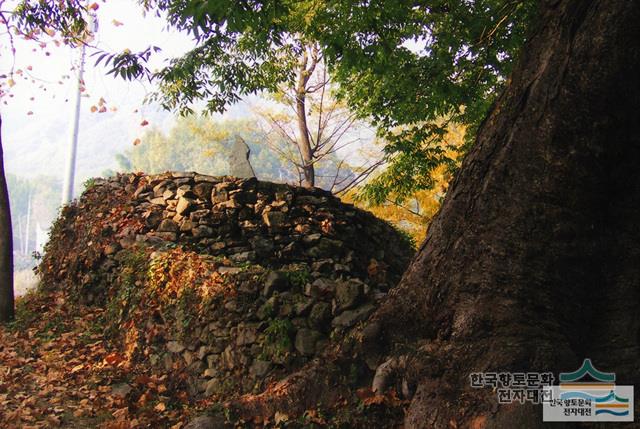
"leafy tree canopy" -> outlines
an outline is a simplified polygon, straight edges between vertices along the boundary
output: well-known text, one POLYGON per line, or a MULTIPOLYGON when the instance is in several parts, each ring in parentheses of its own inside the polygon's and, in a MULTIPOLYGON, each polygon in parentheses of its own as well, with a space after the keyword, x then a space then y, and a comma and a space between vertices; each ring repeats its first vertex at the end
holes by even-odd
MULTIPOLYGON (((160 90, 155 97, 163 106, 190 114, 196 101, 205 99, 207 111, 223 111, 227 105, 250 93, 276 90, 279 84, 292 82, 294 66, 306 41, 317 43, 334 80, 340 85, 340 96, 362 117, 371 121, 388 143, 385 149, 390 165, 387 172, 369 184, 365 193, 374 202, 384 201, 392 192, 400 199, 415 191, 433 186, 432 171, 439 165, 454 165, 441 141, 448 121, 465 125, 469 142, 510 72, 534 15, 537 3, 531 0, 384 0, 375 2, 358 0, 145 0, 141 2, 148 11, 166 15, 171 26, 192 34, 198 43, 194 49, 159 71, 151 73, 144 66, 150 52, 104 55, 99 58, 112 66, 112 72, 127 78, 145 76, 158 81, 160 90)), ((54 19, 57 1, 24 0, 21 7, 22 24, 26 29, 60 25, 55 22, 48 22, 42 8, 54 19)))

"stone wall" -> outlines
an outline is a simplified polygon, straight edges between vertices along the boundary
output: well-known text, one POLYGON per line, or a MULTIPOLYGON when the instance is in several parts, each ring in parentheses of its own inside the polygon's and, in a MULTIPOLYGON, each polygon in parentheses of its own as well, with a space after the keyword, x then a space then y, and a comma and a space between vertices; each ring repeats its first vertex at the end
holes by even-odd
POLYGON ((96 180, 77 202, 66 208, 54 228, 40 269, 45 287, 65 287, 81 302, 103 305, 130 358, 148 359, 150 364, 185 373, 193 394, 229 394, 260 390, 265 384, 283 377, 328 350, 329 343, 369 316, 390 288, 397 283, 413 252, 408 243, 388 224, 318 189, 307 189, 249 179, 204 176, 193 173, 169 173, 153 176, 134 174, 96 180))

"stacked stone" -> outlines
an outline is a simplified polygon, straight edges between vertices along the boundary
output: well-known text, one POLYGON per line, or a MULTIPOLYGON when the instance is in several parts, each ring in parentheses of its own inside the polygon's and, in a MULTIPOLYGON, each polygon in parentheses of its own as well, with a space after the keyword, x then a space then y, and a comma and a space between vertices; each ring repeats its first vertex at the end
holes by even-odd
POLYGON ((397 277, 403 272, 411 252, 392 227, 368 213, 343 203, 329 192, 316 188, 310 189, 249 179, 207 176, 194 173, 168 173, 154 176, 145 176, 132 195, 145 219, 146 228, 138 234, 137 241, 167 241, 184 243, 212 255, 223 255, 238 263, 259 261, 263 265, 275 266, 301 261, 333 260, 333 270, 364 275, 372 259, 384 264, 391 275, 397 277))
MULTIPOLYGON (((237 289, 235 294, 215 298, 201 314, 188 335, 173 336, 158 350, 149 356, 151 363, 168 368, 187 367, 193 392, 207 395, 238 393, 259 390, 267 383, 282 378, 327 350, 331 338, 337 338, 370 315, 390 288, 395 285, 414 251, 390 225, 320 189, 309 189, 248 179, 206 176, 193 173, 166 173, 152 176, 128 175, 97 181, 89 192, 101 194, 121 190, 129 195, 129 208, 121 215, 138 220, 138 227, 113 231, 99 266, 108 267, 107 279, 118 276, 118 253, 136 245, 152 246, 160 251, 169 244, 178 244, 204 255, 221 257, 224 261, 216 270, 237 289)), ((109 207, 89 207, 80 199, 81 210, 103 211, 105 216, 112 211, 109 207)))

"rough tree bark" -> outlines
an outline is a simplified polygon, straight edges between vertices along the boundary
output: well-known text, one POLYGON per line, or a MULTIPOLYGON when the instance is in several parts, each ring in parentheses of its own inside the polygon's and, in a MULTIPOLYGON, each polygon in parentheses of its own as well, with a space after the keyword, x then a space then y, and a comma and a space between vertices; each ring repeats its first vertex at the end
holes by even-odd
MULTIPOLYGON (((411 402, 405 421, 406 428, 492 427, 499 428, 542 427, 541 409, 528 405, 497 405, 495 394, 487 389, 470 389, 468 375, 477 371, 573 371, 588 357, 603 370, 617 372, 617 384, 640 383, 640 225, 640 175, 636 174, 640 158, 640 2, 624 0, 543 0, 538 31, 530 39, 506 89, 479 130, 478 136, 409 270, 365 328, 362 349, 384 354, 380 362, 395 358, 394 375, 384 381, 404 385, 411 402)), ((283 407, 302 409, 323 395, 314 387, 331 383, 325 364, 312 366, 286 382, 286 394, 271 393, 239 403, 239 409, 267 412, 283 407)))
POLYGON ((640 3, 626 0, 555 0, 543 2, 540 29, 528 44, 507 88, 480 129, 476 143, 466 158, 416 259, 378 316, 390 341, 412 341, 420 346, 419 352, 409 357, 405 377, 417 387, 405 421, 407 427, 447 427, 450 421, 497 427, 540 427, 540 410, 527 405, 497 406, 493 391, 469 389, 468 374, 475 371, 554 371, 574 371, 587 356, 599 367, 617 373, 619 385, 640 383, 640 318, 637 308, 640 303, 640 230, 637 221, 640 211, 640 176, 634 173, 640 160, 640 3))
POLYGON ((6 322, 12 320, 14 315, 13 269, 13 256, 12 233, 10 210, 7 185, 4 172, 2 142, 1 137, 1 127, 2 121, 0 117, 0 322, 6 322))

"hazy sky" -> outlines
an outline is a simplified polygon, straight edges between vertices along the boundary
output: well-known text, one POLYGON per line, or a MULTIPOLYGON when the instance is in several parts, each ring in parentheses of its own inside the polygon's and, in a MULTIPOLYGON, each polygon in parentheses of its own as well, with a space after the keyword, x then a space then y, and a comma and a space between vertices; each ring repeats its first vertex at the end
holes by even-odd
MULTIPOLYGON (((79 51, 66 47, 55 47, 52 43, 43 49, 37 43, 16 40, 17 53, 14 59, 9 49, 7 34, 0 36, 0 74, 8 74, 15 60, 14 70, 24 72, 13 77, 16 83, 11 89, 12 98, 5 98, 7 105, 0 105, 3 122, 2 134, 7 172, 27 176, 45 174, 62 177, 71 124, 77 71, 70 70, 79 61, 79 51)), ((147 83, 123 81, 106 75, 103 66, 94 67, 96 57, 91 56, 92 50, 88 49, 85 71, 86 93, 82 98, 78 162, 78 181, 83 181, 89 176, 98 175, 113 162, 113 155, 130 147, 135 139, 141 136, 146 129, 140 125, 144 120, 167 129, 173 121, 173 116, 157 107, 143 104, 144 96, 154 88, 147 83), (91 105, 97 105, 101 97, 106 101, 107 113, 90 113, 91 105)), ((152 45, 160 46, 163 50, 152 65, 157 68, 163 64, 163 59, 178 56, 193 46, 189 36, 167 30, 165 20, 150 15, 145 17, 141 8, 134 0, 109 0, 99 2, 98 17, 99 27, 94 44, 106 51, 119 52, 126 48, 136 52, 152 45)), ((244 106, 237 106, 234 110, 236 115, 244 106)))
MULTIPOLYGON (((2 135, 7 172, 28 177, 45 175, 63 178, 74 108, 74 96, 77 86, 76 70, 72 70, 73 65, 78 63, 79 51, 64 46, 56 48, 52 43, 42 48, 37 43, 16 39, 16 56, 11 55, 7 34, 0 36, 0 74, 8 74, 14 62, 16 84, 10 90, 12 98, 4 97, 8 105, 0 104, 3 123, 2 135)), ((138 81, 128 82, 107 75, 104 66, 95 67, 96 56, 90 56, 96 51, 88 49, 85 71, 86 92, 82 98, 76 181, 76 195, 81 188, 80 184, 90 177, 101 175, 106 169, 115 167, 114 155, 132 147, 133 141, 142 136, 148 127, 158 126, 166 130, 174 123, 174 115, 156 106, 143 104, 143 98, 154 89, 150 84, 138 81), (100 98, 105 100, 106 113, 91 113, 91 106, 98 106, 100 98), (143 121, 148 122, 147 128, 140 125, 143 121)), ((155 57, 152 67, 161 67, 167 59, 179 56, 195 45, 189 36, 166 29, 166 20, 150 15, 144 17, 142 9, 135 0, 99 0, 98 19, 99 27, 93 44, 105 51, 120 52, 126 47, 135 53, 152 45, 162 47, 162 52, 155 57)), ((245 116, 250 113, 250 105, 267 103, 258 97, 250 97, 247 101, 231 107, 226 115, 230 117, 245 116)), ((356 164, 362 162, 356 152, 356 146, 343 149, 356 164)), ((373 132, 364 130, 361 137, 367 141, 371 140, 373 132)))

